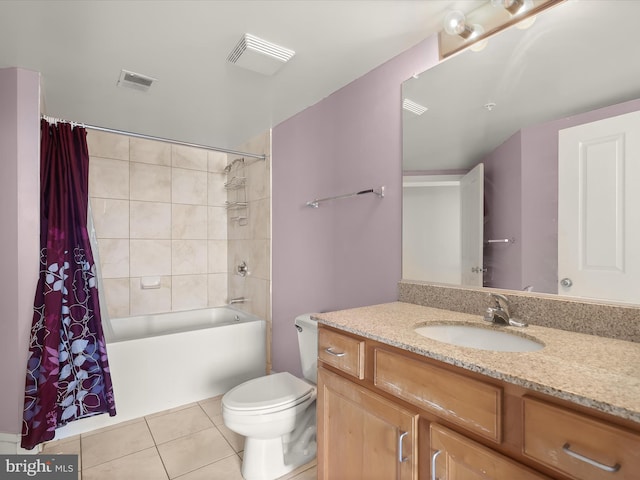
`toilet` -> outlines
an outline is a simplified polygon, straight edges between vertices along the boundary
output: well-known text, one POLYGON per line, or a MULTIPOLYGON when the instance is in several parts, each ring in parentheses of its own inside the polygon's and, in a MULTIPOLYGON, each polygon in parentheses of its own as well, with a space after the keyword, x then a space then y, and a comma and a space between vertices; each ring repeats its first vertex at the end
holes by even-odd
POLYGON ((286 372, 277 373, 249 380, 228 391, 222 398, 222 411, 224 424, 231 430, 245 437, 245 442, 242 467, 242 474, 245 480, 273 480, 312 460, 316 454, 316 436, 317 322, 311 319, 311 313, 296 317, 295 322, 304 380, 286 372))

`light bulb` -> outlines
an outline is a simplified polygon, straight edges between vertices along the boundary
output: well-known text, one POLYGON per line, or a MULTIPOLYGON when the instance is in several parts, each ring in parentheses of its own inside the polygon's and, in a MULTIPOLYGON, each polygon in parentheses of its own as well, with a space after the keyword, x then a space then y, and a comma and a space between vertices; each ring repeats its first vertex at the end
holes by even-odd
MULTIPOLYGON (((478 41, 469 47, 471 51, 477 52, 481 51, 486 47, 488 43, 488 39, 485 39, 478 41)), ((480 36, 485 33, 484 28, 478 24, 474 24, 472 28, 473 28, 473 34, 468 38, 472 41, 476 39, 480 36)))
POLYGON ((454 10, 447 13, 444 18, 444 28, 445 32, 451 35, 459 35, 464 32, 466 25, 465 20, 465 16, 462 12, 457 10, 454 10))
MULTIPOLYGON (((491 4, 495 7, 502 7, 512 15, 516 15, 525 11, 524 7, 526 6, 526 0, 491 0, 491 4)), ((531 1, 528 2, 531 3, 531 1)))
POLYGON ((474 32, 474 28, 466 24, 465 15, 460 11, 456 10, 452 10, 445 15, 444 20, 444 28, 445 32, 451 35, 458 35, 464 39, 469 39, 474 32))

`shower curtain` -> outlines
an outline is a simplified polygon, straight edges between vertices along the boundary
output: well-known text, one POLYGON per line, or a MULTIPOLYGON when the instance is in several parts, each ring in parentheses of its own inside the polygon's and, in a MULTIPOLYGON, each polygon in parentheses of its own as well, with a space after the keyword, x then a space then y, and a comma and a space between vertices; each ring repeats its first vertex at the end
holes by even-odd
POLYGON ((49 124, 44 118, 41 122, 41 183, 40 274, 35 296, 26 379, 21 447, 29 449, 54 437, 56 428, 77 419, 103 413, 115 415, 115 405, 101 320, 97 287, 96 271, 87 230, 88 181, 89 159, 85 129, 65 123, 49 124))

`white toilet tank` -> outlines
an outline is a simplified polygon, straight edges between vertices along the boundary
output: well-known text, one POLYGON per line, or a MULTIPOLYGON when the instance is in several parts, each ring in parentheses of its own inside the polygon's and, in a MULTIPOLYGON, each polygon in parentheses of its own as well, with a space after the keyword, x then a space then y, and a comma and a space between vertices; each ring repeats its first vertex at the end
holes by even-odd
POLYGON ((314 384, 317 384, 317 336, 317 322, 311 319, 311 314, 303 314, 295 318, 295 323, 297 331, 300 356, 304 378, 314 384))

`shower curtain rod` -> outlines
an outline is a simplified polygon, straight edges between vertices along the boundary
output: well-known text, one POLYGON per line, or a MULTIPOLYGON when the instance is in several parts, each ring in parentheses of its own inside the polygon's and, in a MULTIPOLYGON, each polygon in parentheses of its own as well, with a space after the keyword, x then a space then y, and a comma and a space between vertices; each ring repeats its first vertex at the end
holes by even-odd
POLYGON ((44 115, 40 117, 51 122, 69 123, 73 126, 78 126, 99 131, 124 135, 139 138, 158 141, 167 142, 183 146, 205 149, 240 156, 266 160, 266 155, 257 154, 210 146, 186 142, 170 139, 142 134, 103 127, 89 125, 79 122, 75 122, 44 115))

